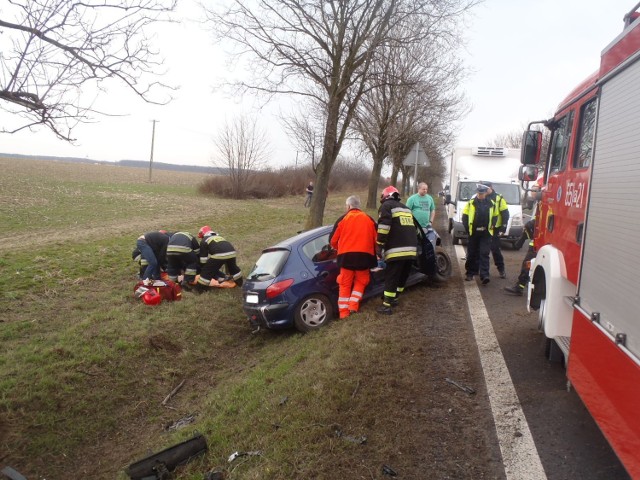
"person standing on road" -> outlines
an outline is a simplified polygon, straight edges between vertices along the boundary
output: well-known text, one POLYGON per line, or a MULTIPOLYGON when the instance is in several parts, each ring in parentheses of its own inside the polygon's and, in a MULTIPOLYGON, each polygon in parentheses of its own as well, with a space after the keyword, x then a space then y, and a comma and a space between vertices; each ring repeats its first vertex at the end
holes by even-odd
POLYGON ((338 309, 340 319, 346 318, 351 314, 357 313, 366 287, 370 281, 370 273, 369 269, 377 266, 376 249, 377 234, 375 221, 371 217, 361 210, 361 203, 359 197, 351 196, 346 199, 346 206, 347 212, 336 221, 329 238, 329 243, 337 252, 337 264, 340 270, 337 280, 339 287, 338 309))
POLYGON ((306 188, 305 193, 306 191, 306 198, 304 203, 304 207, 309 207, 311 202, 312 197, 314 188, 313 183, 313 181, 310 181, 306 188))
POLYGON ((487 198, 494 202, 497 213, 497 218, 491 242, 490 250, 493 257, 494 263, 498 270, 500 278, 505 279, 506 275, 504 259, 501 249, 501 237, 506 231, 509 219, 509 212, 507 203, 503 196, 494 191, 493 188, 492 182, 486 181, 479 182, 489 187, 487 198))
POLYGON ((167 267, 167 246, 169 242, 170 234, 165 230, 159 230, 146 233, 138 237, 133 255, 134 261, 140 256, 140 280, 155 280, 160 279, 160 275, 167 267))
POLYGON ((377 310, 380 314, 391 315, 394 307, 398 304, 398 295, 403 292, 407 280, 410 273, 411 266, 417 256, 417 235, 416 228, 411 210, 404 204, 400 202, 400 194, 394 186, 388 186, 381 192, 377 236, 377 251, 386 263, 383 303, 377 310))
POLYGON ((232 244, 224 238, 212 230, 210 226, 204 226, 199 229, 198 237, 201 238, 200 247, 200 259, 201 271, 198 283, 199 287, 214 287, 231 288, 237 286, 241 286, 243 282, 243 276, 241 271, 236 262, 236 252, 232 244), (225 268, 227 275, 222 272, 223 267, 225 268))
POLYGON ((521 296, 529 281, 529 275, 530 263, 533 258, 535 258, 536 254, 533 241, 535 220, 531 218, 525 225, 524 231, 529 240, 529 247, 521 265, 521 269, 516 283, 511 287, 504 287, 504 290, 508 293, 514 295, 521 296))
MULTIPOLYGON (((537 253, 534 246, 534 237, 535 219, 537 208, 537 203, 534 211, 533 218, 525 224, 523 235, 527 237, 529 241, 529 246, 526 254, 522 262, 520 273, 516 282, 512 287, 505 287, 504 290, 508 293, 514 295, 521 296, 530 280, 529 273, 531 260, 536 257, 537 253)), ((543 187, 543 177, 541 174, 536 181, 529 194, 531 200, 539 202, 541 197, 540 193, 543 187)))
POLYGON ((419 183, 417 193, 409 197, 406 204, 422 228, 425 232, 431 226, 434 220, 436 209, 435 203, 432 197, 428 193, 428 185, 424 182, 419 183))
POLYGON ((474 275, 480 275, 482 285, 490 283, 490 252, 494 226, 497 214, 494 202, 488 198, 489 187, 483 184, 477 184, 476 193, 466 204, 463 211, 462 222, 468 236, 468 241, 465 268, 466 272, 465 281, 473 280, 474 275))

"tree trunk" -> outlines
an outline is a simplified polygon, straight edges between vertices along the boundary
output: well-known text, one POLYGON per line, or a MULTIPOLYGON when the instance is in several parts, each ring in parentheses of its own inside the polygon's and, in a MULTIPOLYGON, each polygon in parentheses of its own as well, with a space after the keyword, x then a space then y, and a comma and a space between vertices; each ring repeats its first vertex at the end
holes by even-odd
POLYGON ((316 175, 316 184, 314 187, 314 193, 312 197, 309 214, 305 224, 305 231, 323 225, 323 218, 326 202, 331 171, 339 152, 339 146, 337 143, 338 123, 341 100, 333 98, 329 105, 324 138, 324 144, 322 156, 317 166, 316 175))
POLYGON ((371 174, 369 179, 368 186, 368 193, 367 197, 366 208, 377 209, 378 197, 378 189, 380 181, 381 172, 383 165, 384 158, 383 154, 378 154, 373 156, 373 166, 371 174))
POLYGON ((398 173, 398 167, 394 165, 392 168, 392 171, 390 181, 390 185, 396 186, 397 185, 398 173))

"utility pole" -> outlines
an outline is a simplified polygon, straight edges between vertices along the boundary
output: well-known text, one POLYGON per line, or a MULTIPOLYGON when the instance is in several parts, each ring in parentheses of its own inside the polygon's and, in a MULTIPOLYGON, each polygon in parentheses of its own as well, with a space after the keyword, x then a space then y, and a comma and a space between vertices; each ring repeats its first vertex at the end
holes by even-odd
POLYGON ((154 149, 155 131, 155 127, 157 120, 152 120, 153 124, 152 128, 151 149, 150 157, 149 174, 149 183, 151 183, 152 177, 152 171, 153 159, 154 149))

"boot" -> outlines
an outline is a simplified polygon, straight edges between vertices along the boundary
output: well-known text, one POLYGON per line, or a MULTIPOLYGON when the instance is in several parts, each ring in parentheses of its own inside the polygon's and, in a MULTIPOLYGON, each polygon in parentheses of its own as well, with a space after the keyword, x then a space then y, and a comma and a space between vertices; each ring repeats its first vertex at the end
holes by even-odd
POLYGON ((522 296, 524 288, 524 287, 518 284, 515 285, 511 287, 504 287, 504 290, 511 295, 522 296))

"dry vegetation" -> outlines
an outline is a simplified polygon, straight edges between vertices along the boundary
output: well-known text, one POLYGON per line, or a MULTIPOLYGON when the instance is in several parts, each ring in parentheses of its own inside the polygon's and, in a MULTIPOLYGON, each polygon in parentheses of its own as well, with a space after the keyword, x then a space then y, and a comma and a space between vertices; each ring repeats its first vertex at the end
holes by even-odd
MULTIPOLYGON (((472 397, 443 381, 448 375, 475 386, 482 384, 476 364, 468 359, 471 337, 454 281, 436 290, 421 286, 410 290, 403 299, 400 316, 377 317, 374 302, 365 305, 361 315, 306 336, 291 332, 252 332, 241 311, 241 292, 236 289, 200 295, 185 293, 183 301, 150 308, 132 298, 136 267, 129 258, 136 237, 142 232, 163 227, 195 231, 203 223, 214 225, 240 252, 240 267, 248 271, 262 248, 301 229, 305 216, 301 195, 269 200, 234 201, 198 195, 199 175, 155 172, 152 184, 146 181, 147 171, 117 167, 0 160, 2 190, 0 249, 1 320, 0 336, 0 464, 12 466, 31 479, 125 478, 124 469, 136 460, 201 432, 208 441, 208 452, 175 472, 175 478, 202 479, 204 473, 220 469, 228 479, 294 479, 383 478, 383 465, 388 465, 403 478, 501 478, 499 456, 490 447, 483 391, 472 397), (227 460, 234 451, 260 451, 259 455, 227 460), (183 380, 185 385, 165 406, 161 402, 183 380)), ((346 192, 330 195, 325 219, 330 224, 341 212, 346 192)))
MULTIPOLYGON (((250 176, 248 184, 244 188, 242 198, 254 198, 258 199, 291 197, 303 193, 309 181, 316 177, 311 167, 289 167, 263 171, 250 176)), ((337 163, 332 170, 329 185, 329 192, 362 192, 366 190, 371 172, 364 165, 342 161, 337 163)), ((233 188, 227 178, 220 176, 211 176, 203 181, 198 188, 199 192, 206 195, 213 195, 228 198, 232 197, 233 188)))

